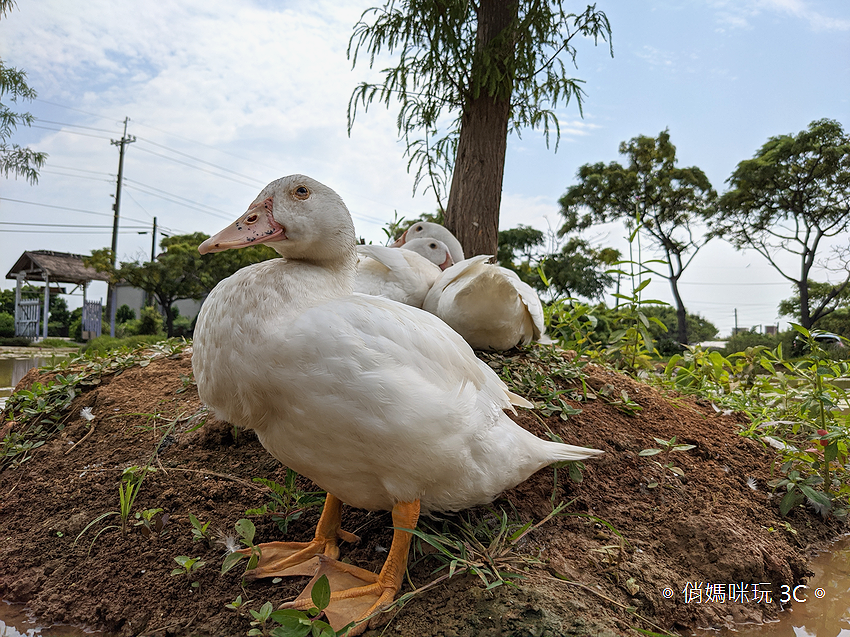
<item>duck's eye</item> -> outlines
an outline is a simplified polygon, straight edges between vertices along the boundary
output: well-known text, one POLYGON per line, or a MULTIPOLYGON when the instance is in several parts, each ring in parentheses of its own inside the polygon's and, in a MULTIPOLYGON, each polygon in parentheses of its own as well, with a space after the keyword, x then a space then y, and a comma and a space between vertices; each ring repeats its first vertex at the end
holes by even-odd
POLYGON ((294 193, 296 197, 303 200, 309 197, 310 193, 309 189, 304 186, 300 186, 295 189, 294 193))
POLYGON ((429 248, 434 249, 438 248, 436 247, 438 246, 434 243, 430 243, 432 244, 429 244, 429 248))
POLYGON ((422 231, 423 229, 423 227, 421 226, 417 226, 416 231, 422 231))

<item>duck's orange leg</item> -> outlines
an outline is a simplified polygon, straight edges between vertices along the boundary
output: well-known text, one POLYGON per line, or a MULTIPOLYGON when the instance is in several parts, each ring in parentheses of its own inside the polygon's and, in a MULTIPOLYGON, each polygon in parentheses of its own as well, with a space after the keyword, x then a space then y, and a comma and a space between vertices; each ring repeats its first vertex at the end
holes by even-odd
MULTIPOLYGON (((313 585, 323 574, 328 577, 331 590, 330 604, 325 610, 328 623, 337 631, 351 622, 358 622, 391 603, 402 584, 412 537, 405 529, 415 529, 419 517, 420 505, 418 500, 411 503, 403 502, 395 505, 392 512, 394 531, 392 544, 385 562, 378 575, 366 570, 325 557, 320 558, 320 566, 314 577, 297 599, 283 607, 305 610, 313 607, 311 595, 313 585)), ((354 626, 347 634, 352 637, 366 630, 368 622, 363 622, 354 626)))
MULTIPOLYGON (((261 550, 261 557, 256 568, 246 572, 246 577, 253 578, 288 576, 312 576, 317 570, 320 554, 336 560, 339 555, 337 539, 352 542, 360 540, 357 536, 341 529, 341 501, 331 494, 327 494, 325 504, 312 541, 308 542, 271 542, 258 545, 261 550)), ((237 552, 250 556, 251 549, 243 549, 237 552)))

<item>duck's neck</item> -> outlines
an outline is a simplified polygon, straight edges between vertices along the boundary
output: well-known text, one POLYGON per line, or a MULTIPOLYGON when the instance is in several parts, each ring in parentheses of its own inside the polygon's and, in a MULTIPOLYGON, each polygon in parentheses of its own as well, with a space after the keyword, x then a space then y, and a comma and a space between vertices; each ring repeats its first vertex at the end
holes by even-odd
POLYGON ((289 258, 275 259, 270 272, 275 286, 282 286, 286 288, 290 299, 302 307, 314 306, 335 298, 353 294, 357 259, 356 252, 353 245, 349 254, 347 251, 344 257, 331 260, 317 260, 304 258, 296 259, 289 258))

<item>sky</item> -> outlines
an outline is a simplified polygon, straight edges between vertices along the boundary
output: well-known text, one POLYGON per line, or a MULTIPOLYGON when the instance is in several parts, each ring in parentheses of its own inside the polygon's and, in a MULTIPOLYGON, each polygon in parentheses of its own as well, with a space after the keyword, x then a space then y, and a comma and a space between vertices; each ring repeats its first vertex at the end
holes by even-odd
MULTIPOLYGON (((15 287, 5 276, 24 250, 53 250, 85 254, 110 245, 120 140, 124 125, 135 141, 126 145, 118 249, 119 261, 150 258, 153 218, 166 234, 215 233, 240 216, 265 184, 286 174, 303 173, 335 189, 349 206, 358 234, 374 244, 386 242, 382 227, 396 215, 411 219, 438 206, 431 192, 415 193, 396 127, 397 109, 376 106, 358 116, 348 135, 346 113, 350 95, 360 81, 377 81, 382 58, 371 71, 363 59, 353 68, 345 53, 353 27, 373 2, 348 0, 301 2, 186 0, 139 4, 128 0, 91 0, 83 4, 56 0, 18 0, 18 6, 0 20, 0 56, 7 65, 25 70, 37 99, 8 105, 37 117, 32 128, 19 128, 9 140, 49 154, 36 186, 9 176, 0 185, 0 288, 15 287)), ((557 108, 562 135, 556 153, 537 130, 508 138, 500 228, 525 224, 546 230, 560 227, 558 199, 576 180, 577 168, 586 163, 625 161, 617 152, 620 142, 669 129, 680 166, 699 166, 721 194, 738 162, 752 157, 771 136, 798 133, 819 118, 837 119, 850 132, 850 3, 842 0, 598 0, 612 27, 613 58, 606 43, 579 42, 573 77, 583 80, 586 95, 581 114, 574 103, 557 108)), ((738 326, 787 325, 788 318, 777 316, 778 302, 792 295, 792 286, 756 252, 739 252, 717 239, 701 249, 679 282, 686 308, 712 321, 725 336, 738 326)), ((594 227, 586 236, 596 245, 629 250, 621 223, 594 227)), ((668 282, 656 278, 646 291, 650 297, 672 302, 668 282)), ((91 285, 88 298, 105 298, 105 284, 91 285)), ((792 274, 800 270, 795 258, 780 261, 792 274)), ((81 305, 80 293, 66 298, 72 308, 81 305)), ((821 281, 830 275, 821 269, 814 275, 821 281)), ((643 246, 643 258, 655 256, 643 246)))

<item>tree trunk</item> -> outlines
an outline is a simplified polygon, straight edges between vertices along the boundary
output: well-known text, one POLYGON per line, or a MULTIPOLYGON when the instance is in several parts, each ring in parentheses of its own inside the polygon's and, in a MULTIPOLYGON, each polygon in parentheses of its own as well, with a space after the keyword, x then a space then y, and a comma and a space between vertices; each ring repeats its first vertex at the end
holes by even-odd
MULTIPOLYGON (((477 96, 471 96, 465 105, 461 118, 461 126, 450 193, 445 214, 445 225, 459 240, 467 257, 483 254, 496 254, 498 243, 498 226, 510 110, 510 90, 502 97, 489 95, 484 87, 477 96)), ((501 0, 481 0, 478 14, 477 37, 477 51, 479 51, 507 28, 517 15, 518 3, 501 0)), ((502 51, 505 68, 511 68, 510 58, 514 55, 513 47, 506 44, 502 51)), ((473 65, 473 78, 478 70, 477 58, 473 65)))
POLYGON ((800 323, 803 328, 810 330, 813 323, 810 315, 808 282, 806 278, 797 282, 800 298, 800 323))
POLYGON ((677 339, 679 343, 684 345, 688 343, 687 318, 686 309, 684 305, 678 289, 678 277, 671 277, 669 279, 676 307, 677 325, 677 339))

